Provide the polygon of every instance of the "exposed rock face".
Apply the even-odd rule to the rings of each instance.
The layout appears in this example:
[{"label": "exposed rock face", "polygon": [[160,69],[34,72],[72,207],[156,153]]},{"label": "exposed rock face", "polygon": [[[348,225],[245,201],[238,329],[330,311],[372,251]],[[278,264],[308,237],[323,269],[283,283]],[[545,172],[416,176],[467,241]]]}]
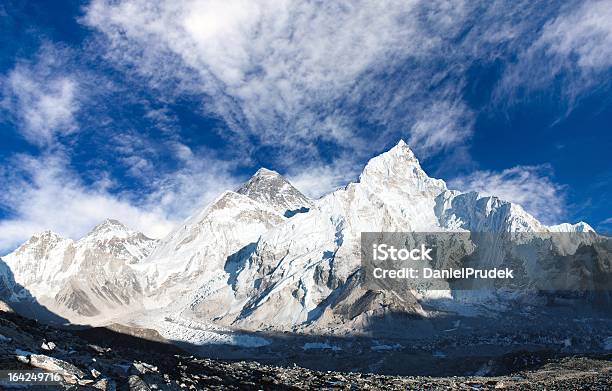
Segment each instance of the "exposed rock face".
[{"label": "exposed rock face", "polygon": [[0,257],[0,301],[2,301],[2,306],[8,309],[8,305],[3,301],[16,301],[24,297],[25,292],[19,288],[15,281],[12,273],[10,269],[6,263]]},{"label": "exposed rock face", "polygon": [[30,352],[17,349],[15,353],[17,361],[27,364],[35,368],[38,368],[48,372],[55,372],[60,373],[66,382],[71,383],[75,383],[84,377],[85,373],[73,365],[65,361],[56,358],[41,354],[37,354]]},{"label": "exposed rock face", "polygon": [[303,213],[312,207],[312,201],[302,194],[277,172],[263,168],[257,171],[253,177],[239,188],[236,192],[270,207],[276,210],[279,214],[290,217],[298,213]]}]

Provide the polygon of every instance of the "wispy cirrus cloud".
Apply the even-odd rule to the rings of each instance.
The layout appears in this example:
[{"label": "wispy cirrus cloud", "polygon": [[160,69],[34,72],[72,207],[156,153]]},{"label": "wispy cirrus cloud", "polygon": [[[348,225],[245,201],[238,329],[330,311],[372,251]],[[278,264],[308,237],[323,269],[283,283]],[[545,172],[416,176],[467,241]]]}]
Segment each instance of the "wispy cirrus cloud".
[{"label": "wispy cirrus cloud", "polygon": [[549,224],[555,224],[560,223],[567,213],[566,209],[565,192],[564,186],[558,184],[553,180],[550,166],[541,165],[539,166],[517,166],[497,172],[488,170],[475,171],[468,175],[455,178],[448,182],[449,187],[466,191],[476,191],[486,196],[496,196],[504,200],[519,204],[527,211],[543,222]]},{"label": "wispy cirrus cloud", "polygon": [[21,155],[14,157],[10,165],[1,171],[2,181],[7,185],[0,196],[0,203],[10,211],[10,217],[0,221],[0,249],[9,250],[34,233],[50,229],[69,237],[77,239],[106,218],[117,218],[134,228],[154,237],[158,237],[164,234],[172,227],[172,223],[158,210],[145,210],[134,205],[133,200],[124,199],[111,193],[108,188],[111,182],[108,178],[101,178],[95,183],[85,184],[78,175],[67,167],[66,157],[56,153],[52,155],[43,155],[36,157]]},{"label": "wispy cirrus cloud", "polygon": [[79,85],[75,77],[69,73],[61,72],[61,63],[55,58],[60,53],[47,45],[41,52],[35,63],[20,62],[6,75],[0,81],[2,97],[0,107],[17,123],[23,137],[33,144],[44,147],[54,143],[56,137],[70,134],[77,130],[75,115],[79,108],[81,102],[77,98]]},{"label": "wispy cirrus cloud", "polygon": [[524,94],[542,90],[547,87],[559,83],[552,91],[559,91],[567,98],[561,101],[571,109],[577,99],[582,95],[609,83],[610,70],[612,69],[612,8],[607,0],[592,0],[575,3],[571,2],[562,7],[559,14],[545,23],[530,44],[518,52],[517,61],[506,69],[497,91],[498,98],[503,99],[511,98],[518,99]]},{"label": "wispy cirrus cloud", "polygon": [[[380,147],[402,134],[409,133],[414,120],[408,120],[418,109],[430,106],[452,106],[458,116],[465,116],[459,110],[469,111],[464,105],[449,103],[460,91],[451,83],[425,96],[421,93],[431,85],[432,70],[420,65],[440,56],[446,41],[459,32],[457,27],[468,12],[461,3],[451,8],[437,2],[425,10],[422,2],[321,2],[277,1],[261,2],[239,1],[164,1],[154,4],[138,0],[111,2],[95,0],[89,5],[84,22],[102,32],[108,40],[109,57],[119,64],[135,65],[142,75],[156,85],[171,80],[174,87],[205,94],[204,109],[223,117],[234,137],[243,143],[277,147],[282,150],[297,150],[317,158],[316,142],[328,142],[362,155],[371,152],[373,142]],[[461,141],[470,130],[463,125],[444,124],[444,138],[437,134],[438,130],[422,122],[413,131],[431,152]],[[365,117],[372,125],[394,129],[367,140],[359,134],[359,117]],[[412,113],[404,104],[402,116],[398,112],[400,103],[412,98],[422,101]],[[438,24],[440,28],[436,36],[424,30],[424,22]],[[407,63],[413,63],[399,81],[397,71]],[[387,93],[381,87],[392,85],[399,82]],[[370,108],[363,111],[364,101]]]},{"label": "wispy cirrus cloud", "polygon": [[[584,73],[612,66],[612,8],[606,0],[584,1],[576,10],[564,13],[550,22],[546,24],[539,39],[534,44],[535,48],[541,48],[552,57],[557,56],[564,57],[567,62],[574,61]],[[563,61],[560,65],[568,65]]]},{"label": "wispy cirrus cloud", "polygon": [[438,148],[449,148],[461,145],[472,135],[473,116],[465,106],[463,102],[456,102],[453,104],[449,102],[435,102],[420,112],[410,132],[409,144],[418,146],[418,150],[424,153],[434,151]]},{"label": "wispy cirrus cloud", "polygon": [[[608,67],[609,31],[603,2],[568,2],[563,5],[529,1],[504,2],[424,1],[361,1],[351,2],[162,0],[154,3],[142,0],[92,0],[79,21],[100,34],[87,40],[82,62],[59,67],[61,56],[20,63],[2,79],[3,105],[28,142],[57,151],[57,171],[71,179],[68,186],[86,199],[100,195],[123,205],[127,219],[139,221],[136,212],[158,217],[160,222],[174,222],[224,188],[232,188],[237,180],[232,173],[237,166],[257,165],[258,156],[289,177],[309,195],[317,196],[356,178],[366,159],[404,137],[423,161],[436,154],[453,155],[452,164],[471,161],[469,145],[480,108],[464,97],[471,73],[493,64],[500,69],[502,80],[491,80],[492,88],[499,83],[496,105],[528,89],[537,89],[561,74],[569,84],[588,74],[592,82]],[[554,216],[562,214],[563,201],[553,201],[548,210],[541,200],[528,199],[517,190],[542,182],[550,195],[560,188],[543,170],[523,167],[497,173],[483,170],[454,182],[493,192],[493,183],[503,197],[524,204],[528,211]],[[186,122],[172,108],[176,101],[189,102],[178,110],[201,109],[193,117],[219,120],[211,145],[222,139],[228,146],[215,153],[181,135]],[[87,162],[94,172],[71,170],[72,149],[62,138],[76,134],[100,154]],[[22,173],[31,180],[20,184],[33,199],[50,193],[62,200],[63,193],[49,181],[36,182],[33,173]],[[18,198],[11,198],[14,221],[52,221],[41,215],[35,218],[19,208]],[[115,187],[117,176],[126,179]],[[74,226],[86,226],[75,219]]]}]

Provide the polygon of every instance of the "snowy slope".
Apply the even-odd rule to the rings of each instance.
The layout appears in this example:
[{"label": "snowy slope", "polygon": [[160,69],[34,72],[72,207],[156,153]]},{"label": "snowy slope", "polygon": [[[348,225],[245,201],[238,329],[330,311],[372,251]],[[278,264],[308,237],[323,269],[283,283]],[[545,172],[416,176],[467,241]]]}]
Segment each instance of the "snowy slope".
[{"label": "snowy slope", "polygon": [[59,314],[78,322],[81,317],[109,316],[116,310],[124,310],[131,306],[141,307],[142,290],[133,271],[128,265],[139,262],[150,253],[156,242],[139,233],[130,230],[115,220],[106,220],[91,231],[88,235],[77,241],[63,238],[57,234],[47,231],[34,236],[12,253],[3,258],[11,270],[17,283],[27,288],[39,302]]},{"label": "snowy slope", "polygon": [[0,301],[9,302],[16,302],[27,298],[27,295],[23,288],[20,287],[15,281],[12,273],[10,269],[6,263],[0,257]]},{"label": "snowy slope", "polygon": [[134,266],[141,276],[152,306],[165,306],[174,301],[185,301],[201,285],[211,286],[224,285],[224,267],[226,258],[247,245],[256,242],[261,234],[286,220],[276,209],[255,201],[247,196],[230,191],[226,191],[200,212],[190,217],[179,227],[162,240],[156,249],[142,264]]}]

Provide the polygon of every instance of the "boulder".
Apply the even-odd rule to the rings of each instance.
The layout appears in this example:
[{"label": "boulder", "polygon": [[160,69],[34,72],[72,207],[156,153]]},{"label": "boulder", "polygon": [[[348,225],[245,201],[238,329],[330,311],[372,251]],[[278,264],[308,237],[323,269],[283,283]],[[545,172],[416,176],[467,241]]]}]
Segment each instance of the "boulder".
[{"label": "boulder", "polygon": [[66,382],[71,383],[75,383],[84,377],[85,373],[73,365],[65,361],[52,357],[40,354],[34,354],[34,353],[18,349],[14,352],[18,361],[36,368],[39,368],[45,371],[60,373]]}]

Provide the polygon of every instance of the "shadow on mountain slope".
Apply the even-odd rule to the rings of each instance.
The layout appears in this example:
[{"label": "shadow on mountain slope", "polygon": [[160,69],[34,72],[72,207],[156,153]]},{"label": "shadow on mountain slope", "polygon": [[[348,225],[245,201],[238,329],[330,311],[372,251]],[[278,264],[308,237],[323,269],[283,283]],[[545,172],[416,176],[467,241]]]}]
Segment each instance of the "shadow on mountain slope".
[{"label": "shadow on mountain slope", "polygon": [[518,306],[502,316],[484,312],[480,315],[461,316],[449,313],[441,313],[434,318],[418,318],[413,315],[391,312],[370,318],[362,331],[339,335],[321,332],[317,335],[287,332],[252,332],[236,330],[240,335],[267,339],[269,345],[252,348],[230,345],[212,345],[198,346],[176,341],[180,347],[197,355],[217,359],[240,360],[253,360],[265,364],[288,366],[295,365],[311,369],[409,376],[428,376],[505,375],[517,370],[536,368],[551,359],[577,355],[608,354],[612,317],[606,309],[573,304],[522,308]]},{"label": "shadow on mountain slope", "polygon": [[61,325],[69,323],[68,320],[56,314],[37,301],[28,289],[17,283],[14,278],[14,275],[9,266],[0,258],[0,300],[13,311],[25,317],[39,321],[52,324]]}]

